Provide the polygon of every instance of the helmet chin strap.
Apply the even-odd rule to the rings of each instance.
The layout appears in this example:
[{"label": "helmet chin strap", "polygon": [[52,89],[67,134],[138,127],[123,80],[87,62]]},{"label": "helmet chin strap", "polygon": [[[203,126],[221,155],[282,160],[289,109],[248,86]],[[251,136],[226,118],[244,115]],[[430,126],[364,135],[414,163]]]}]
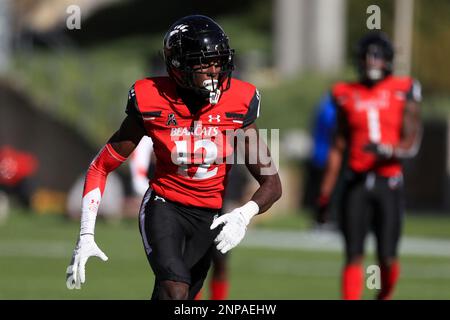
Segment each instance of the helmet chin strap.
[{"label": "helmet chin strap", "polygon": [[217,104],[220,98],[221,91],[220,90],[218,87],[218,80],[209,79],[203,81],[203,88],[209,91],[209,100],[210,104],[214,105]]}]

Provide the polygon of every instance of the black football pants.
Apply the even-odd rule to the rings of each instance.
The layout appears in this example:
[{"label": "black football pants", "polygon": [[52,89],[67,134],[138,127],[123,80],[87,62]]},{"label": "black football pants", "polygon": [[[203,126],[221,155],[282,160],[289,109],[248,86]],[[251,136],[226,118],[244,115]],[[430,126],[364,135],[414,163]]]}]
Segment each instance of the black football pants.
[{"label": "black football pants", "polygon": [[190,289],[188,299],[193,299],[202,287],[211,263],[214,240],[221,228],[210,230],[214,217],[219,215],[217,210],[188,207],[169,201],[158,196],[149,189],[144,197],[140,212],[139,226],[147,258],[155,275],[155,285],[151,299],[158,299],[161,281],[168,280],[187,283]]},{"label": "black football pants", "polygon": [[386,178],[372,173],[362,174],[358,174],[354,172],[349,172],[345,180],[344,192],[342,201],[341,220],[341,228],[344,236],[346,257],[348,263],[355,258],[364,254],[364,244],[367,233],[371,230],[375,233],[377,254],[379,262],[384,262],[388,259],[397,257],[398,244],[401,232],[403,215],[403,179],[401,175],[394,177]]}]

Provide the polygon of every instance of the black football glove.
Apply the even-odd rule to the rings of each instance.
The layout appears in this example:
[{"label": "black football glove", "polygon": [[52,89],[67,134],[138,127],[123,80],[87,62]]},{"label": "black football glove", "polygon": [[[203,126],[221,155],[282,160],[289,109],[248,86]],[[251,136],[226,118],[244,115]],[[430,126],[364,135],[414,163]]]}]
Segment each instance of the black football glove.
[{"label": "black football glove", "polygon": [[382,159],[388,159],[392,158],[394,149],[392,145],[388,144],[384,144],[372,143],[372,142],[367,144],[363,147],[364,151],[369,152],[374,154],[378,157]]},{"label": "black football glove", "polygon": [[320,195],[316,201],[316,222],[320,225],[324,224],[328,221],[329,207],[330,200],[328,196]]}]

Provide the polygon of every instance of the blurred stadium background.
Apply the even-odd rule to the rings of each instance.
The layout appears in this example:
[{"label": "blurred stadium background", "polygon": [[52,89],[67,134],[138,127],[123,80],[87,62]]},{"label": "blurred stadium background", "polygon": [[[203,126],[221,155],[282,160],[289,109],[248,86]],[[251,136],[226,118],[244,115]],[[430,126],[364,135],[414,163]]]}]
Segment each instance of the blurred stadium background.
[{"label": "blurred stadium background", "polygon": [[[310,210],[304,200],[306,170],[311,150],[311,126],[318,101],[334,81],[355,77],[352,62],[352,44],[367,31],[368,7],[376,4],[381,10],[381,28],[393,37],[398,53],[397,72],[411,75],[422,81],[424,97],[422,109],[425,126],[423,145],[418,157],[405,163],[407,212],[401,249],[402,274],[394,299],[450,299],[450,65],[450,2],[446,0],[398,0],[394,1],[344,0],[271,0],[227,1],[175,0],[159,2],[139,0],[0,0],[0,6],[0,285],[0,299],[149,299],[153,283],[152,273],[144,255],[137,224],[138,199],[131,193],[129,171],[125,165],[108,181],[110,199],[105,199],[96,232],[97,243],[111,259],[105,264],[91,258],[87,268],[87,283],[82,291],[67,291],[65,284],[65,273],[79,230],[77,211],[81,201],[79,185],[90,161],[123,119],[128,89],[136,79],[164,73],[160,49],[165,31],[176,18],[193,13],[206,14],[216,19],[230,36],[231,44],[237,51],[237,77],[255,83],[262,93],[262,110],[258,127],[280,129],[280,172],[284,187],[284,197],[266,214],[256,219],[246,239],[231,255],[231,299],[338,299],[342,256],[339,235],[333,232],[314,232]],[[66,10],[71,4],[81,8],[81,29],[69,30],[66,23],[72,12]],[[366,288],[365,297],[371,299],[376,293]],[[365,265],[375,263],[370,254]]]}]

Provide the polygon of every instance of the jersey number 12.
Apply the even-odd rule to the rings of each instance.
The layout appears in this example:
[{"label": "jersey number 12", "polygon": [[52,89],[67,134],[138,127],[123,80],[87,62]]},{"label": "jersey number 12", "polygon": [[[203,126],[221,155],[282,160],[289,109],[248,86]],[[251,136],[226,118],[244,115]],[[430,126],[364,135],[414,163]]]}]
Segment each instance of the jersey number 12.
[{"label": "jersey number 12", "polygon": [[[194,154],[199,151],[203,148],[206,151],[202,163],[198,164],[197,170],[192,178],[198,180],[210,178],[216,175],[219,167],[217,167],[210,171],[208,171],[211,165],[215,161],[217,157],[218,151],[216,144],[210,140],[204,139],[195,141],[193,150]],[[183,176],[188,177],[188,143],[185,139],[180,141],[175,141],[176,146],[177,162],[179,166],[178,173]]]}]

